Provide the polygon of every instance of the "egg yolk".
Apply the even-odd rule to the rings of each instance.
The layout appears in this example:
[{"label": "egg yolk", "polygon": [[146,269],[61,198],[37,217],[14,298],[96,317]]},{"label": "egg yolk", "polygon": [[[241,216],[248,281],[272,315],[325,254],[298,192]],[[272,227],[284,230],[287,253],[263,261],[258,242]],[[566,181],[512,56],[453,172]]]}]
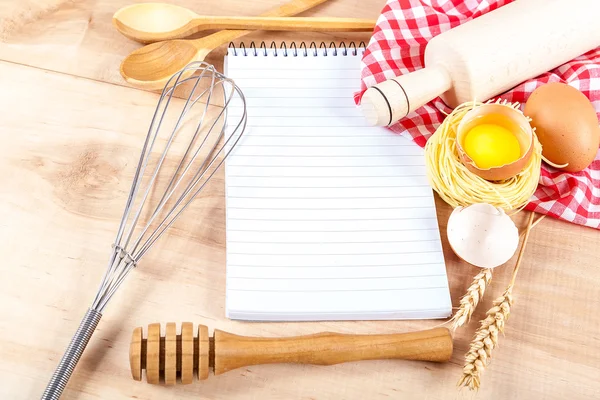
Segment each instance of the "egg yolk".
[{"label": "egg yolk", "polygon": [[514,134],[509,130],[501,126],[493,124],[480,124],[471,129],[465,136],[463,146],[465,153],[472,159],[476,166],[483,169],[487,169],[504,165],[509,164],[519,159],[520,155],[520,146],[518,141]]}]

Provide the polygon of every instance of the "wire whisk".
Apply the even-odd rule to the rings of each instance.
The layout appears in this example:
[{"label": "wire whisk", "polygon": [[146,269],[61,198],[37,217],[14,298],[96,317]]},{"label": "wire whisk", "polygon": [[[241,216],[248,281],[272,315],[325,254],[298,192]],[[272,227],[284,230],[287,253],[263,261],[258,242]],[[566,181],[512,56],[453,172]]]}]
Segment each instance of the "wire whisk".
[{"label": "wire whisk", "polygon": [[103,310],[131,270],[137,266],[141,259],[205,187],[235,147],[245,130],[247,119],[245,98],[241,90],[233,81],[217,71],[214,66],[203,62],[194,62],[173,75],[162,91],[145,140],[109,260],[107,269],[91,306],[87,311],[56,369],[42,396],[42,400],[55,400],[59,399],[101,318]]}]

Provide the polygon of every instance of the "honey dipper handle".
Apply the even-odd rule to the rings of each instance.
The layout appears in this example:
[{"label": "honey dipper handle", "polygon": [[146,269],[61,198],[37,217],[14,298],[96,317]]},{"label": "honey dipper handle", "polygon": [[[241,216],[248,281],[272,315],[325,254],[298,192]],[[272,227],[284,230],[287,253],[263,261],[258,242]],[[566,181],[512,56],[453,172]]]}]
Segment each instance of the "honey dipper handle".
[{"label": "honey dipper handle", "polygon": [[294,363],[324,365],[330,365],[353,361],[383,359],[401,359],[440,362],[448,361],[452,354],[453,347],[451,334],[447,328],[436,328],[424,331],[396,334],[366,335],[356,335],[332,333],[326,332],[312,335],[281,338],[262,338],[241,336],[217,330],[214,333],[214,371],[216,375],[238,368],[251,365],[278,363]]}]

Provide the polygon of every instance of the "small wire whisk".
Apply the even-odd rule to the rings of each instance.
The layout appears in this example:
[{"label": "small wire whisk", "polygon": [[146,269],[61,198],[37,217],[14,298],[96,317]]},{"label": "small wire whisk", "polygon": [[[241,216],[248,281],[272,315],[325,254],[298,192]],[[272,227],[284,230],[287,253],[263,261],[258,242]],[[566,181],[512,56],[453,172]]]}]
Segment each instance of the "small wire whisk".
[{"label": "small wire whisk", "polygon": [[[109,260],[106,272],[91,306],[87,311],[56,369],[42,396],[42,400],[55,400],[59,399],[102,316],[103,310],[131,270],[136,267],[141,259],[204,188],[235,147],[245,130],[247,119],[245,98],[241,90],[233,81],[217,71],[214,66],[203,62],[193,62],[174,75],[162,91],[145,140]],[[190,94],[181,97],[181,92]]]}]

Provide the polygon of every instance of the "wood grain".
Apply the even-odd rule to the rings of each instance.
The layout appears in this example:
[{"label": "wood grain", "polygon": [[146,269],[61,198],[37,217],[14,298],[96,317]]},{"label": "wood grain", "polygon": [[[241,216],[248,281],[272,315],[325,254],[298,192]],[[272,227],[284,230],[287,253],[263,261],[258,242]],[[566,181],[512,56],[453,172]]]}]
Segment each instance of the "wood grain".
[{"label": "wood grain", "polygon": [[[143,45],[121,35],[112,24],[112,16],[119,9],[132,3],[128,0],[97,0],[93,2],[64,0],[7,0],[0,3],[0,59],[73,75],[126,86],[130,86],[119,73],[120,64],[125,57]],[[199,2],[191,0],[168,1],[203,15],[226,15],[257,16],[276,6],[285,4],[290,0],[260,0],[254,1],[228,0]],[[253,41],[258,44],[264,40],[268,46],[273,40],[278,44],[284,40],[287,44],[313,41],[329,43],[369,41],[370,32],[346,33],[290,32],[269,32],[257,31],[247,35],[242,39],[231,38],[237,44],[243,41],[247,46]],[[386,0],[329,0],[322,4],[301,14],[303,16],[377,19]],[[223,59],[227,46],[223,45],[206,57],[206,61],[222,71]],[[191,38],[202,37],[212,32],[198,33]]]},{"label": "wood grain", "polygon": [[181,350],[182,354],[181,367],[181,384],[189,384],[193,382],[194,368],[194,342],[193,323],[189,322],[183,322],[181,328],[182,342],[182,346]]},{"label": "wood grain", "polygon": [[160,380],[161,347],[160,342],[161,341],[160,334],[160,324],[152,324],[148,326],[147,350],[146,357],[146,371],[147,381],[152,384],[158,384]]},{"label": "wood grain", "polygon": [[[0,251],[4,258],[0,270],[0,377],[0,399],[26,400],[40,396],[95,293],[102,277],[140,150],[158,95],[125,87],[117,71],[121,58],[140,44],[122,39],[109,22],[113,11],[129,3],[124,0],[100,0],[93,2],[0,1],[1,26],[13,20],[13,26],[0,48],[0,70],[3,93],[0,99]],[[366,361],[325,367],[298,365],[263,365],[236,370],[192,385],[156,386],[132,380],[127,357],[132,328],[154,321],[190,321],[249,336],[307,335],[322,331],[362,334],[405,332],[432,328],[442,321],[381,321],[281,323],[250,323],[227,320],[224,315],[225,293],[225,237],[223,178],[221,173],[130,276],[109,306],[62,398],[67,399],[342,399],[408,398],[417,400],[474,399],[473,394],[456,388],[464,357],[478,322],[509,281],[512,262],[495,270],[493,283],[474,315],[474,322],[455,334],[452,362],[440,364],[405,361]],[[585,399],[600,398],[600,313],[600,236],[598,231],[546,218],[533,230],[514,292],[516,301],[506,333],[485,374],[477,400]],[[455,307],[478,270],[458,261],[444,239],[450,208],[436,198],[453,303]],[[273,2],[211,1],[202,4],[187,0],[177,3],[209,15],[256,15],[273,6]],[[376,18],[384,1],[332,0],[307,15]],[[264,35],[255,33],[244,40],[300,40],[369,39],[364,34],[332,35]],[[526,213],[514,217],[522,228]],[[222,54],[211,59],[222,64]]]},{"label": "wood grain", "polygon": [[370,360],[395,359],[443,362],[448,361],[452,354],[452,340],[447,328],[437,328],[423,331],[380,335],[356,335],[325,332],[308,335],[279,338],[253,337],[237,335],[216,329],[214,334],[215,352],[214,372],[218,375],[239,368],[253,365],[291,363],[322,365],[333,365],[346,362]]},{"label": "wood grain", "polygon": [[198,368],[198,379],[203,380],[207,379],[209,374],[210,369],[209,365],[210,353],[210,349],[208,329],[207,325],[199,325],[198,328]]},{"label": "wood grain", "polygon": [[[132,337],[130,347],[129,357],[131,374],[132,374],[132,379],[139,381],[141,380],[142,372],[142,355],[144,352],[142,347],[143,337],[143,332],[141,327],[136,327],[132,333]],[[184,357],[182,358],[187,358],[188,351],[190,350],[186,348],[184,352],[183,351]]]},{"label": "wood grain", "polygon": [[177,375],[177,342],[176,323],[169,323],[166,325],[165,344],[164,367],[164,379],[166,385],[173,385],[176,383]]}]

